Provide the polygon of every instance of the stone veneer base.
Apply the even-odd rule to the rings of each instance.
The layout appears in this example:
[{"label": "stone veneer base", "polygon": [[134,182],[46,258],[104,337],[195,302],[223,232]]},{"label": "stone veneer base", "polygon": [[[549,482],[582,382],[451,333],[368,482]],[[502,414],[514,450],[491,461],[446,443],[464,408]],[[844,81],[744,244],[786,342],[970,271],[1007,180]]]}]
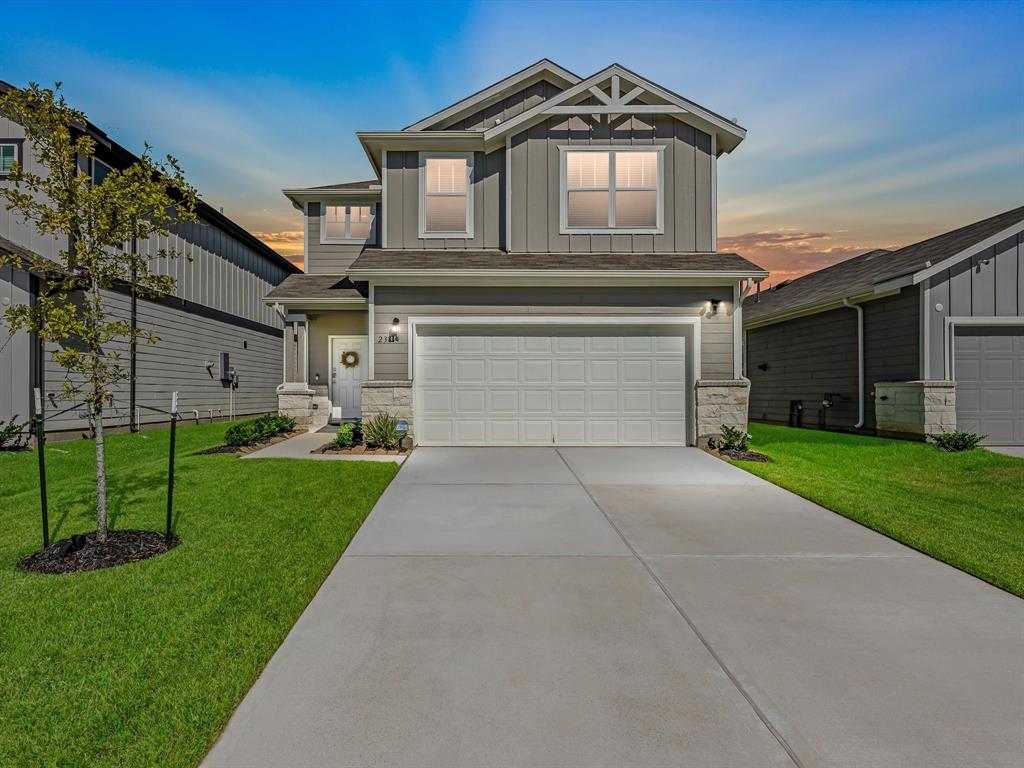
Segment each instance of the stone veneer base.
[{"label": "stone veneer base", "polygon": [[750,382],[745,379],[725,379],[721,380],[701,379],[695,383],[695,416],[697,445],[704,448],[711,437],[720,437],[723,425],[746,431],[747,427]]},{"label": "stone veneer base", "polygon": [[361,397],[362,420],[366,421],[374,415],[381,412],[386,412],[398,419],[407,420],[409,427],[408,435],[413,438],[414,430],[412,407],[412,382],[408,380],[376,380],[363,382]]},{"label": "stone veneer base", "polygon": [[876,430],[880,433],[918,436],[922,438],[956,430],[956,399],[955,382],[936,380],[916,380],[901,382],[878,382],[874,384]]}]

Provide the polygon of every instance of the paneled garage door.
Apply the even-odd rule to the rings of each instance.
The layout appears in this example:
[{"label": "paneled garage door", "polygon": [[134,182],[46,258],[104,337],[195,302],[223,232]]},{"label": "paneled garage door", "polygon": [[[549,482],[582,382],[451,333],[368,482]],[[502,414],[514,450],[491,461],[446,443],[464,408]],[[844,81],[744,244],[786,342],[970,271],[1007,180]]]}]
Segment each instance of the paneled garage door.
[{"label": "paneled garage door", "polygon": [[686,388],[685,339],[678,330],[632,329],[603,332],[590,328],[498,331],[492,327],[479,329],[426,328],[417,330],[415,373],[415,428],[420,445],[682,445],[686,443]]},{"label": "paneled garage door", "polygon": [[987,444],[1024,444],[1024,326],[982,327],[957,327],[955,339],[955,364],[957,424],[959,429],[987,435]]}]

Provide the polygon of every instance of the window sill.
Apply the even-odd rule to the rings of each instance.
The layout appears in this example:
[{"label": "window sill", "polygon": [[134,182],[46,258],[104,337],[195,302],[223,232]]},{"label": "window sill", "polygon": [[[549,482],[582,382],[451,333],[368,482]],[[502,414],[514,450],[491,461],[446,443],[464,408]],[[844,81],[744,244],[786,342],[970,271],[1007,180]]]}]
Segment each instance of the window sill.
[{"label": "window sill", "polygon": [[664,234],[664,228],[659,228],[634,229],[618,228],[590,229],[572,228],[563,228],[560,228],[560,234],[565,235],[660,235]]},{"label": "window sill", "polygon": [[343,245],[374,245],[373,241],[361,239],[322,239],[318,242],[322,245],[340,244]]},{"label": "window sill", "polygon": [[473,232],[422,232],[418,234],[420,239],[473,239]]}]

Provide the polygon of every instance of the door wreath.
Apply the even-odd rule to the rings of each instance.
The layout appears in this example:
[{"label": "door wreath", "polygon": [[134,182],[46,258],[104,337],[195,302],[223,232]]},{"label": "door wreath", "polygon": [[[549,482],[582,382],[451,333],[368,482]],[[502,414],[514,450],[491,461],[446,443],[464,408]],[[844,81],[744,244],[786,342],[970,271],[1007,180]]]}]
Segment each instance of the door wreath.
[{"label": "door wreath", "polygon": [[359,354],[355,351],[347,351],[342,353],[340,360],[344,367],[349,369],[357,366],[359,361]]}]

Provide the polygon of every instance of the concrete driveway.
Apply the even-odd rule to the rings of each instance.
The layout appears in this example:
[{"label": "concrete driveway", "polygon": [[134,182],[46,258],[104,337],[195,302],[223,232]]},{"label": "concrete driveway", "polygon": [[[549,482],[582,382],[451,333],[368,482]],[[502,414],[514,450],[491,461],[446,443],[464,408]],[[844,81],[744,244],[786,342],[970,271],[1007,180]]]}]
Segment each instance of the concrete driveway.
[{"label": "concrete driveway", "polygon": [[764,766],[1015,766],[1024,752],[1024,602],[693,449],[484,449],[420,448],[411,456],[237,712],[204,764],[210,766]]}]

